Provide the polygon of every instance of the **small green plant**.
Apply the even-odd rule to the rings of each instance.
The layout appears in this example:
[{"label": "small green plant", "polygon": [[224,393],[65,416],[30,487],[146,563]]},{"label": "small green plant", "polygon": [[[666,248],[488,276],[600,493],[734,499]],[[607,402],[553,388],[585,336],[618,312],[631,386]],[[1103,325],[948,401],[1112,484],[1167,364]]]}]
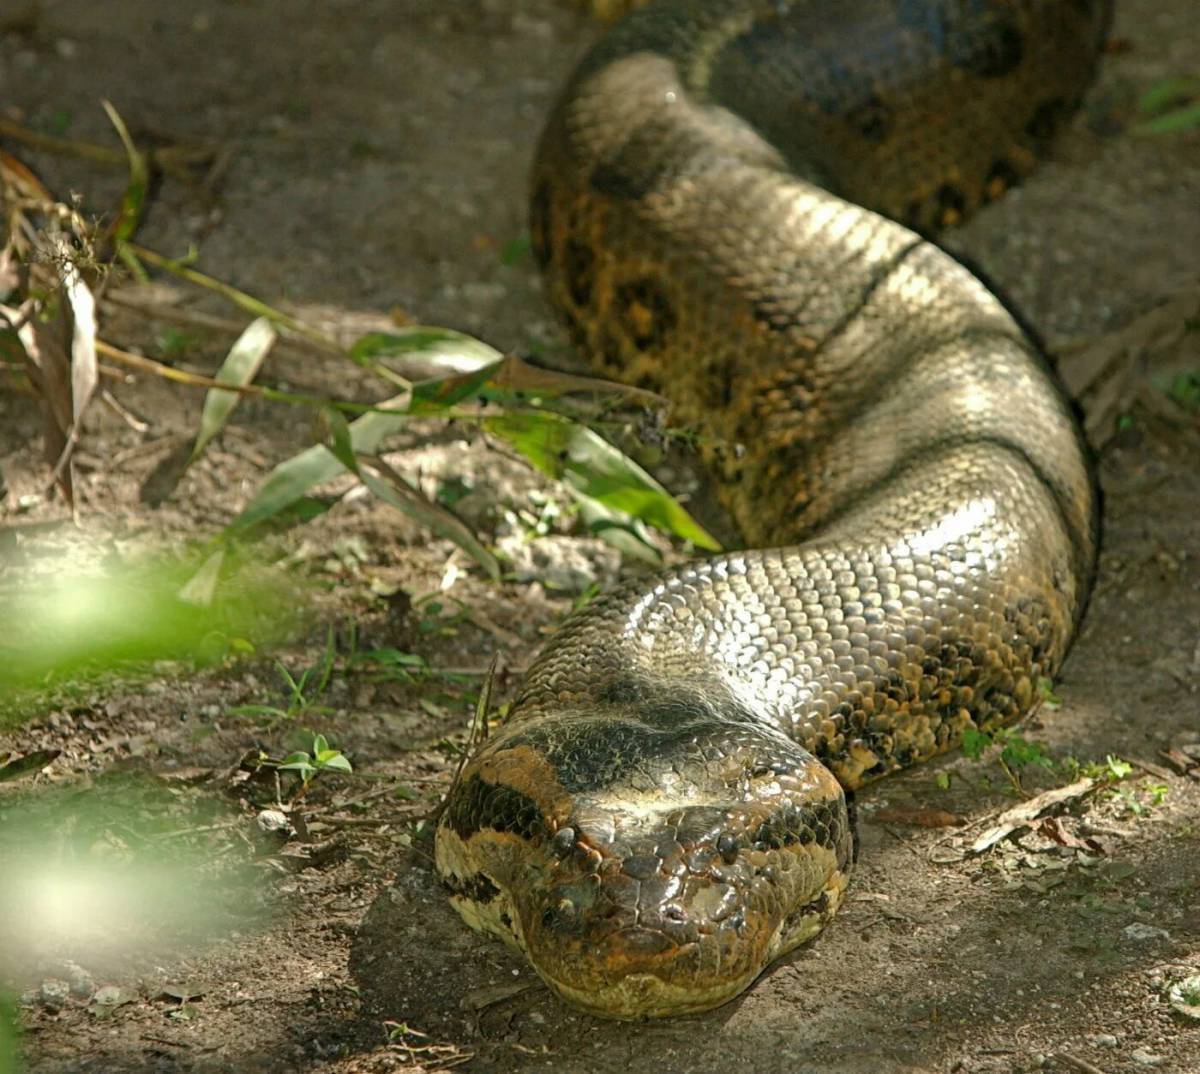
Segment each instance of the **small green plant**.
[{"label": "small green plant", "polygon": [[168,361],[182,357],[202,343],[202,336],[173,327],[168,327],[157,338],[157,348],[160,357]]},{"label": "small green plant", "polygon": [[316,704],[317,700],[325,693],[331,681],[336,659],[336,645],[332,625],[327,630],[326,644],[318,663],[304,670],[298,678],[292,675],[283,663],[277,660],[275,664],[281,676],[287,693],[286,707],[267,704],[247,704],[234,707],[229,710],[231,714],[267,718],[273,721],[287,721],[294,720],[303,715],[327,715],[333,711],[330,707]]},{"label": "small green plant", "polygon": [[330,747],[325,736],[321,734],[314,734],[310,751],[294,751],[274,766],[281,771],[295,771],[301,780],[301,789],[296,798],[304,795],[314,779],[323,772],[334,771],[349,773],[353,771],[351,762],[341,751]]},{"label": "small green plant", "polygon": [[532,249],[532,242],[529,233],[523,233],[506,242],[501,248],[500,253],[501,262],[506,266],[513,266],[528,259]]},{"label": "small green plant", "polygon": [[314,733],[308,750],[295,750],[281,759],[273,758],[263,751],[259,752],[256,763],[261,768],[273,769],[279,772],[294,772],[300,780],[299,787],[289,800],[289,805],[297,802],[307,794],[313,783],[324,772],[352,773],[353,769],[350,761],[341,750],[331,747],[325,735]]},{"label": "small green plant", "polygon": [[1146,90],[1137,102],[1138,111],[1146,118],[1132,126],[1133,133],[1141,135],[1167,135],[1195,129],[1200,123],[1200,80],[1190,76],[1174,75],[1160,80]]},{"label": "small green plant", "polygon": [[596,581],[588,584],[572,601],[572,611],[578,611],[582,609],[592,602],[603,590],[603,586],[600,582]]},{"label": "small green plant", "polygon": [[364,650],[355,656],[351,667],[357,671],[363,665],[373,666],[373,670],[364,677],[370,682],[397,682],[409,684],[417,682],[428,676],[430,670],[428,663],[421,655],[392,648]]},{"label": "small green plant", "polygon": [[1170,399],[1184,409],[1192,412],[1200,411],[1200,371],[1193,370],[1177,374],[1166,387],[1166,393]]},{"label": "small green plant", "polygon": [[1140,816],[1162,804],[1170,790],[1169,786],[1165,784],[1153,784],[1147,783],[1138,788],[1120,787],[1113,792],[1116,799],[1121,805],[1126,813],[1133,816]]},{"label": "small green plant", "polygon": [[1061,706],[1062,702],[1061,698],[1054,692],[1053,685],[1053,680],[1047,677],[1041,677],[1038,681],[1038,693],[1042,703],[1049,707],[1054,708]]},{"label": "small green plant", "polygon": [[1010,785],[1019,796],[1024,797],[1026,793],[1021,783],[1020,773],[1023,768],[1034,765],[1051,771],[1056,767],[1053,759],[1039,744],[1031,742],[1010,729],[1001,728],[991,733],[972,729],[964,732],[962,747],[964,754],[972,760],[979,760],[985,752],[994,747],[999,747],[1000,751],[996,759]]},{"label": "small green plant", "polygon": [[414,607],[420,610],[421,616],[417,624],[418,632],[423,635],[431,635],[439,637],[453,637],[458,635],[458,624],[470,620],[470,611],[463,602],[457,601],[458,609],[444,615],[445,607],[441,600],[434,599],[434,594],[414,600]]},{"label": "small green plant", "polygon": [[1109,753],[1102,762],[1082,762],[1073,757],[1064,758],[1060,763],[1060,767],[1068,777],[1073,779],[1084,777],[1110,783],[1118,783],[1127,778],[1133,771],[1133,766],[1119,757]]}]

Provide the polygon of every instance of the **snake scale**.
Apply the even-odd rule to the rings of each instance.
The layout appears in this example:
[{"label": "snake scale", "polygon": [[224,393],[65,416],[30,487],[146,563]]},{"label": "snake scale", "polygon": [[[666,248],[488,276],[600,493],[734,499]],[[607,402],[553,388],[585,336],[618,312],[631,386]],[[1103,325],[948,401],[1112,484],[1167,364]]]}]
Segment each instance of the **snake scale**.
[{"label": "snake scale", "polygon": [[740,994],[772,960],[818,933],[843,900],[855,850],[846,792],[958,745],[965,729],[997,727],[1029,711],[1039,678],[1058,669],[1085,601],[1097,542],[1095,498],[1078,428],[1044,361],[1001,303],[962,265],[922,237],[965,216],[1028,172],[1089,82],[1110,17],[1106,0],[667,0],[634,10],[582,60],[547,124],[532,173],[532,236],[552,301],[601,371],[667,392],[677,420],[705,430],[709,463],[747,548],[627,581],[567,620],[533,663],[500,730],[469,760],[449,795],[436,832],[436,862],[464,919],[515,944],[557,994],[592,1013],[633,1019],[703,1010]]}]

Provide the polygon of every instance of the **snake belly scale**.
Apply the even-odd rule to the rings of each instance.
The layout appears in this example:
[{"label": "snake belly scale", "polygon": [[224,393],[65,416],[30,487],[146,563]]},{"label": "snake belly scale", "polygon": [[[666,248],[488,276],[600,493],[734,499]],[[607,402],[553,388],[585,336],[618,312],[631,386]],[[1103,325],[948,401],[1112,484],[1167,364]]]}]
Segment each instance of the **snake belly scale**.
[{"label": "snake belly scale", "polygon": [[1078,427],[1040,356],[1003,306],[966,268],[920,236],[963,217],[1028,172],[1089,81],[1109,17],[1107,0],[690,0],[639,8],[583,59],[547,124],[532,173],[532,236],[552,301],[600,370],[666,392],[676,420],[705,430],[711,468],[747,548],[626,582],[567,620],[531,666],[504,724],[467,764],[449,795],[436,832],[436,863],[464,919],[515,944],[558,995],[594,1013],[631,1019],[704,1010],[738,995],[775,958],[818,933],[843,900],[855,851],[845,792],[958,745],[965,729],[998,727],[1030,709],[1038,680],[1059,668],[1085,601],[1096,545],[1095,499]]}]

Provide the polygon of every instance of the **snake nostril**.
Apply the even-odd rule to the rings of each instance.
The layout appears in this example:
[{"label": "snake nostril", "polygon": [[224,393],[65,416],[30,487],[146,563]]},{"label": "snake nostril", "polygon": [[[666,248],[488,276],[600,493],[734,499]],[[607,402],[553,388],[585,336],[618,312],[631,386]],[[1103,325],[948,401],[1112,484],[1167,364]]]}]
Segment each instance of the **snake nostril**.
[{"label": "snake nostril", "polygon": [[717,850],[725,864],[733,864],[737,859],[739,848],[739,841],[737,837],[731,833],[725,832],[719,838],[717,842]]}]

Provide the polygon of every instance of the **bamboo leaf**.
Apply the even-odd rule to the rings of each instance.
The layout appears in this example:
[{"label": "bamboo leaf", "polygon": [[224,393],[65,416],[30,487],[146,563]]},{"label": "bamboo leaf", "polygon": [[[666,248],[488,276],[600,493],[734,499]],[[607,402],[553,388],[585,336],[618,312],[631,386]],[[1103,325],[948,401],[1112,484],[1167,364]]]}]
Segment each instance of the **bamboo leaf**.
[{"label": "bamboo leaf", "polygon": [[[243,387],[253,381],[277,338],[277,334],[268,319],[260,317],[251,323],[241,334],[216,372],[215,380]],[[206,393],[199,430],[188,464],[195,461],[224,426],[241,397],[239,393],[213,388]]]},{"label": "bamboo leaf", "polygon": [[721,546],[659,483],[636,463],[587,427],[549,412],[526,412],[505,414],[485,419],[484,426],[488,431],[506,440],[538,469],[550,476],[566,480],[583,495],[708,550],[719,551]]},{"label": "bamboo leaf", "polygon": [[438,378],[440,374],[471,374],[502,359],[502,354],[474,337],[448,329],[426,326],[412,326],[394,331],[369,333],[356,341],[350,348],[349,355],[357,364],[403,387],[408,387],[411,382]]},{"label": "bamboo leaf", "polygon": [[372,494],[460,547],[475,559],[494,581],[500,578],[499,563],[475,536],[469,526],[450,510],[431,501],[377,456],[359,455],[358,475]]},{"label": "bamboo leaf", "polygon": [[[318,444],[304,450],[274,468],[251,501],[226,529],[226,534],[237,534],[272,518],[306,498],[310,489],[333,479],[347,469],[324,445]],[[349,424],[351,443],[356,452],[373,452],[386,437],[400,430],[410,418],[399,408],[395,414],[376,411],[363,415]],[[381,407],[401,407],[407,404],[408,395],[404,394],[382,402]]]}]

